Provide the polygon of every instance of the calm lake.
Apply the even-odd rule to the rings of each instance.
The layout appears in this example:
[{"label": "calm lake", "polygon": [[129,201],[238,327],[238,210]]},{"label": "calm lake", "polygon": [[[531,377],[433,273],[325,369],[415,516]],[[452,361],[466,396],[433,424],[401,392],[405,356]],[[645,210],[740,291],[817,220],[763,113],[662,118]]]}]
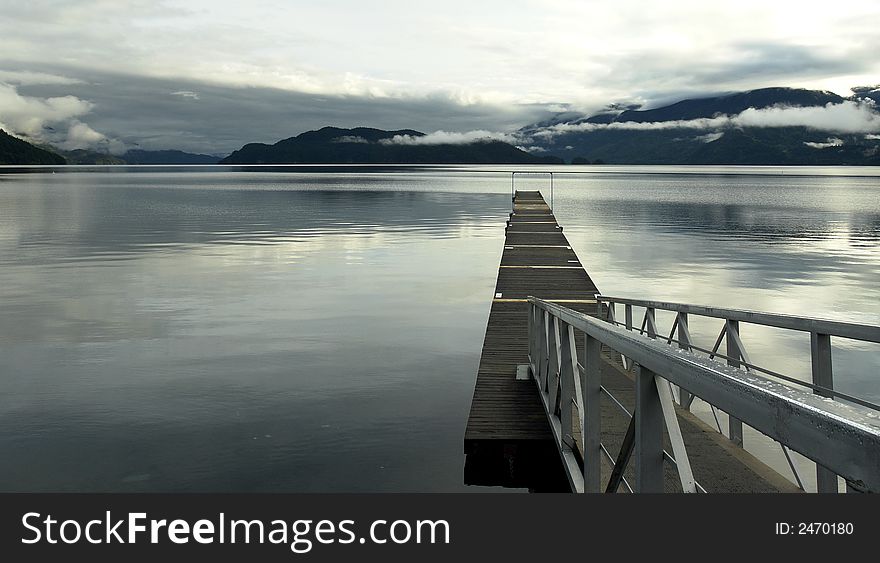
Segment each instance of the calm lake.
[{"label": "calm lake", "polygon": [[[0,491],[472,491],[463,484],[463,436],[510,205],[510,175],[501,166],[315,171],[309,169],[147,168],[0,170]],[[599,289],[609,295],[728,306],[880,324],[880,170],[785,168],[568,167],[557,167],[552,199],[559,222]],[[743,339],[754,362],[798,378],[809,375],[809,336],[744,327]],[[835,341],[835,388],[880,402],[880,351],[876,345]],[[516,189],[541,189],[550,201],[548,178],[537,175],[516,179]],[[696,339],[713,340],[719,326],[692,326]]]}]

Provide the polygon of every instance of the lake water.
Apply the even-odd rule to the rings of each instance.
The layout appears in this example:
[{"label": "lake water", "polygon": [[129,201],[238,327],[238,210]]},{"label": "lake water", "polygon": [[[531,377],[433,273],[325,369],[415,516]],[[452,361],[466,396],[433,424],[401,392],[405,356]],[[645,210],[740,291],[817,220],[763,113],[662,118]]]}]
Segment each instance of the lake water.
[{"label": "lake water", "polygon": [[[510,205],[510,175],[497,167],[309,172],[308,168],[239,170],[215,168],[65,169],[0,173],[0,491],[464,491],[462,440]],[[558,220],[599,288],[606,294],[739,307],[880,324],[880,171],[865,169],[606,167],[562,167],[554,180],[553,200]],[[745,328],[743,336],[753,361],[790,375],[809,374],[809,336]],[[835,387],[880,402],[880,347],[843,341],[835,349]],[[546,177],[518,177],[516,188],[549,191]],[[695,337],[712,341],[719,328],[694,326]]]}]

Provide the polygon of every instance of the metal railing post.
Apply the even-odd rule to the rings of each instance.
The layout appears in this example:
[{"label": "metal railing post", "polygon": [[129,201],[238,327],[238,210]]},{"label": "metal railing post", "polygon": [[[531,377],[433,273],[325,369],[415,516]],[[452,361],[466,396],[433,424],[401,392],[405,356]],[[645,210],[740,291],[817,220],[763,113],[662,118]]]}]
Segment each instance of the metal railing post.
[{"label": "metal railing post", "polygon": [[554,415],[559,397],[559,392],[560,374],[559,370],[560,364],[560,351],[561,345],[559,331],[559,320],[555,315],[550,315],[549,320],[549,341],[550,351],[549,356],[548,385],[547,389],[550,399],[550,403]]},{"label": "metal railing post", "polygon": [[[832,355],[831,348],[831,335],[811,332],[811,357],[812,379],[813,384],[829,389],[833,389]],[[817,493],[838,493],[838,478],[835,473],[817,463]],[[832,393],[815,390],[814,393],[824,397],[833,397]]]},{"label": "metal railing post", "polygon": [[633,314],[632,305],[626,303],[625,308],[625,325],[627,330],[632,330],[632,326]]},{"label": "metal railing post", "polygon": [[516,172],[512,172],[511,175],[511,212],[513,212],[515,208],[514,204],[515,200],[515,196],[514,185],[515,180],[514,180]]},{"label": "metal railing post", "polygon": [[[688,320],[688,313],[678,313],[678,326],[677,330],[678,344],[679,348],[689,352],[690,349],[690,342]],[[679,404],[689,410],[692,399],[690,392],[680,387],[679,388]]]},{"label": "metal railing post", "polygon": [[565,322],[559,321],[559,332],[561,348],[560,353],[560,394],[559,407],[562,434],[563,438],[573,436],[573,425],[572,421],[573,407],[572,403],[575,395],[574,380],[577,368],[576,349],[573,350],[572,334],[573,328]]},{"label": "metal railing post", "polygon": [[[732,336],[733,333],[739,334],[739,321],[725,319],[727,334],[725,338],[727,346],[727,364],[732,367],[740,367],[741,352],[737,343],[737,339]],[[743,446],[743,437],[742,422],[734,417],[728,414],[728,425],[729,439],[739,446]]]},{"label": "metal railing post", "polygon": [[655,309],[652,307],[648,307],[646,310],[646,323],[647,336],[650,338],[656,338],[656,326]]},{"label": "metal railing post", "polygon": [[635,490],[640,493],[657,492],[663,492],[663,431],[664,421],[661,402],[657,387],[655,383],[655,373],[639,365],[636,376],[635,435]]},{"label": "metal railing post", "polygon": [[548,387],[550,368],[550,351],[549,312],[543,310],[539,313],[541,320],[539,330],[539,343],[541,350],[540,354],[539,377],[540,387],[542,391],[546,391]]},{"label": "metal railing post", "polygon": [[536,379],[537,377],[537,360],[536,362],[537,347],[535,315],[537,309],[533,303],[528,303],[528,353],[529,365],[531,372]]},{"label": "metal railing post", "polygon": [[601,407],[600,403],[601,393],[601,384],[600,359],[601,342],[597,339],[585,334],[584,369],[582,375],[581,385],[583,397],[583,412],[581,412],[582,434],[584,445],[584,492],[601,492]]}]

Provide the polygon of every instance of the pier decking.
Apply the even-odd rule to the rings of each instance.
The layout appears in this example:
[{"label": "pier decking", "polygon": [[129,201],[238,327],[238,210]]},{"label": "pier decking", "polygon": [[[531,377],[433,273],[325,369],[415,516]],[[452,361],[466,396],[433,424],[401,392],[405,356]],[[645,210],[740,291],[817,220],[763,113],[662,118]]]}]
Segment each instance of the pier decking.
[{"label": "pier decking", "polygon": [[596,287],[569,244],[550,209],[539,192],[517,191],[507,229],[504,247],[480,361],[471,409],[465,436],[465,453],[473,453],[492,442],[507,445],[533,441],[547,441],[552,439],[546,417],[533,381],[526,374],[517,379],[517,366],[528,364],[527,297],[532,296],[564,304],[570,308],[585,312],[594,312]]}]

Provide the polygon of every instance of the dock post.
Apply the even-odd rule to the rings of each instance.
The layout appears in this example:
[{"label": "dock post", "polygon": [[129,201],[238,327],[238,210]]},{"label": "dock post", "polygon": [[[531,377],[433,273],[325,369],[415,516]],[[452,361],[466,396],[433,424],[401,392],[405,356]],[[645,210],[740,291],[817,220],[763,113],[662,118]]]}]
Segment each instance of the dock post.
[{"label": "dock post", "polygon": [[661,401],[655,381],[655,373],[639,365],[636,373],[635,439],[635,491],[639,493],[662,493],[664,489],[663,474],[663,436],[664,420]]},{"label": "dock post", "polygon": [[[811,332],[811,360],[812,380],[813,384],[828,389],[833,389],[831,342],[831,335]],[[838,478],[836,474],[817,463],[817,493],[838,493]],[[814,393],[824,397],[833,398],[833,394],[823,390],[815,390]]]}]

